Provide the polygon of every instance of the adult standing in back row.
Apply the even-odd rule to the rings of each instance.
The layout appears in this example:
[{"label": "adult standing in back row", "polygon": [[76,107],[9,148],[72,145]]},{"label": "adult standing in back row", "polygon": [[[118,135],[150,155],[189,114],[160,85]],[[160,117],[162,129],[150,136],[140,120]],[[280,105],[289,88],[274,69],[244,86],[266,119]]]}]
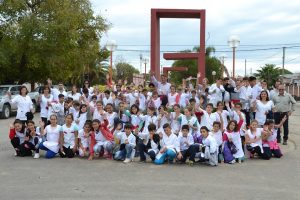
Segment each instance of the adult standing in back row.
[{"label": "adult standing in back row", "polygon": [[[283,145],[287,145],[288,135],[289,131],[288,126],[288,116],[290,116],[295,109],[294,107],[296,103],[295,99],[289,94],[290,93],[285,92],[285,87],[284,85],[280,85],[278,88],[278,94],[276,94],[273,96],[273,100],[275,107],[275,111],[274,116],[276,125],[277,124],[281,123],[279,122],[285,117],[283,116],[287,116],[287,118],[283,125],[284,132],[283,141]],[[278,129],[277,136],[277,142],[280,143],[281,141],[281,136],[280,129]]]},{"label": "adult standing in back row", "polygon": [[160,97],[162,101],[162,105],[166,105],[168,100],[167,96],[170,92],[170,90],[171,84],[167,82],[167,78],[166,75],[162,74],[161,77],[161,82],[157,81],[157,80],[154,75],[154,73],[152,73],[151,79],[152,83],[156,86],[158,94]]}]

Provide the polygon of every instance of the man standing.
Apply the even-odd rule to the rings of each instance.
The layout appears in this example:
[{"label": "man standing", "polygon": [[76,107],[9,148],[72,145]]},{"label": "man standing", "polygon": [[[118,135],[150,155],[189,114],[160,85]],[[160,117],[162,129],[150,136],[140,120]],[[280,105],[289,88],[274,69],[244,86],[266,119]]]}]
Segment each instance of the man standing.
[{"label": "man standing", "polygon": [[278,95],[278,88],[280,84],[281,86],[282,82],[279,80],[277,80],[274,85],[273,88],[270,92],[270,99],[271,101],[276,94]]},{"label": "man standing", "polygon": [[162,105],[166,105],[168,102],[167,94],[168,95],[170,91],[171,84],[167,82],[167,78],[163,73],[161,76],[161,82],[157,81],[157,79],[155,77],[153,71],[152,73],[151,80],[154,85],[155,85],[159,96],[160,96],[162,103]]},{"label": "man standing", "polygon": [[[290,93],[285,92],[285,86],[283,85],[279,85],[278,90],[278,94],[274,94],[273,99],[273,100],[275,107],[275,111],[276,109],[274,116],[276,125],[277,124],[279,124],[283,117],[286,116],[287,116],[287,118],[283,125],[284,132],[283,141],[283,145],[287,145],[288,135],[289,131],[288,126],[288,116],[290,116],[295,109],[294,107],[296,103],[295,99],[289,94]],[[277,142],[280,143],[281,141],[281,136],[280,129],[279,127],[277,134]]]},{"label": "man standing", "polygon": [[222,84],[222,79],[220,78],[218,78],[216,82],[217,83],[212,84],[210,88],[209,89],[209,93],[211,96],[209,103],[212,103],[214,108],[218,107],[217,106],[217,102],[222,101],[223,101],[223,97],[222,95],[224,91],[225,93],[225,90]]}]

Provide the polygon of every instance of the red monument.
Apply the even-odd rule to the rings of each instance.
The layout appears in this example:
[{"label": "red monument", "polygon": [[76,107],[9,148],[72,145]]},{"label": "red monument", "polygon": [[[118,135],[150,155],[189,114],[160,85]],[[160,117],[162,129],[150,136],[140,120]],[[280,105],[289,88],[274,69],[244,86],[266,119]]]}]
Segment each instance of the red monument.
[{"label": "red monument", "polygon": [[160,22],[160,18],[193,18],[200,19],[200,51],[196,53],[164,53],[163,55],[164,59],[169,60],[193,59],[197,59],[198,63],[198,70],[201,74],[201,78],[205,77],[205,9],[198,10],[178,9],[151,9],[151,67],[151,71],[154,71],[156,78],[160,78]]}]

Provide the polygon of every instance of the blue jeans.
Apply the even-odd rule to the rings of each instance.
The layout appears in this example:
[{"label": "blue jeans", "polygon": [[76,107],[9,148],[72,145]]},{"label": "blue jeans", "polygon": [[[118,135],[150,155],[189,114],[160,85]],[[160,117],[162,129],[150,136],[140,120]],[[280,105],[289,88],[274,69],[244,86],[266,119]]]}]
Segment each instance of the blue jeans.
[{"label": "blue jeans", "polygon": [[40,142],[39,149],[47,151],[46,152],[45,156],[47,159],[54,158],[56,155],[56,153],[50,150],[46,147],[43,145],[43,141],[41,144]]},{"label": "blue jeans", "polygon": [[169,149],[167,149],[162,155],[159,159],[155,159],[154,163],[160,165],[158,164],[163,164],[167,158],[169,161],[173,161],[176,156],[176,154],[173,150]]},{"label": "blue jeans", "polygon": [[114,159],[117,160],[124,160],[125,158],[130,159],[131,157],[132,152],[133,148],[133,146],[129,144],[126,144],[124,149],[120,150],[115,153]]}]

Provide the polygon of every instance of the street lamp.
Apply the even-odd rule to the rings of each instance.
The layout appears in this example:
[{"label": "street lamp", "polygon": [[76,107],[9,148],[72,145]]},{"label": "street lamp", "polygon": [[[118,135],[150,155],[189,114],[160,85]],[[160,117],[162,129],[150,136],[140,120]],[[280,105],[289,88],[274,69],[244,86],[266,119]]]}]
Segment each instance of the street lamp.
[{"label": "street lamp", "polygon": [[212,71],[213,81],[214,82],[215,81],[216,71]]},{"label": "street lamp", "polygon": [[227,58],[226,54],[222,54],[220,55],[221,67],[221,77],[223,80],[224,77],[224,73],[225,67],[224,62],[226,57]]},{"label": "street lamp", "polygon": [[112,52],[116,50],[117,48],[117,44],[115,40],[111,40],[107,41],[107,42],[105,46],[108,51],[110,51],[110,61],[109,76],[109,84],[112,84],[112,73],[113,75],[112,71],[113,73],[112,66]]},{"label": "street lamp", "polygon": [[229,48],[230,46],[233,50],[233,72],[232,72],[233,74],[232,75],[234,79],[235,75],[235,49],[239,46],[240,42],[240,40],[238,36],[234,35],[232,36],[230,36],[228,40],[228,42]]},{"label": "street lamp", "polygon": [[146,57],[144,57],[143,60],[145,68],[144,79],[144,85],[146,88],[146,66],[149,61],[150,60]]}]

